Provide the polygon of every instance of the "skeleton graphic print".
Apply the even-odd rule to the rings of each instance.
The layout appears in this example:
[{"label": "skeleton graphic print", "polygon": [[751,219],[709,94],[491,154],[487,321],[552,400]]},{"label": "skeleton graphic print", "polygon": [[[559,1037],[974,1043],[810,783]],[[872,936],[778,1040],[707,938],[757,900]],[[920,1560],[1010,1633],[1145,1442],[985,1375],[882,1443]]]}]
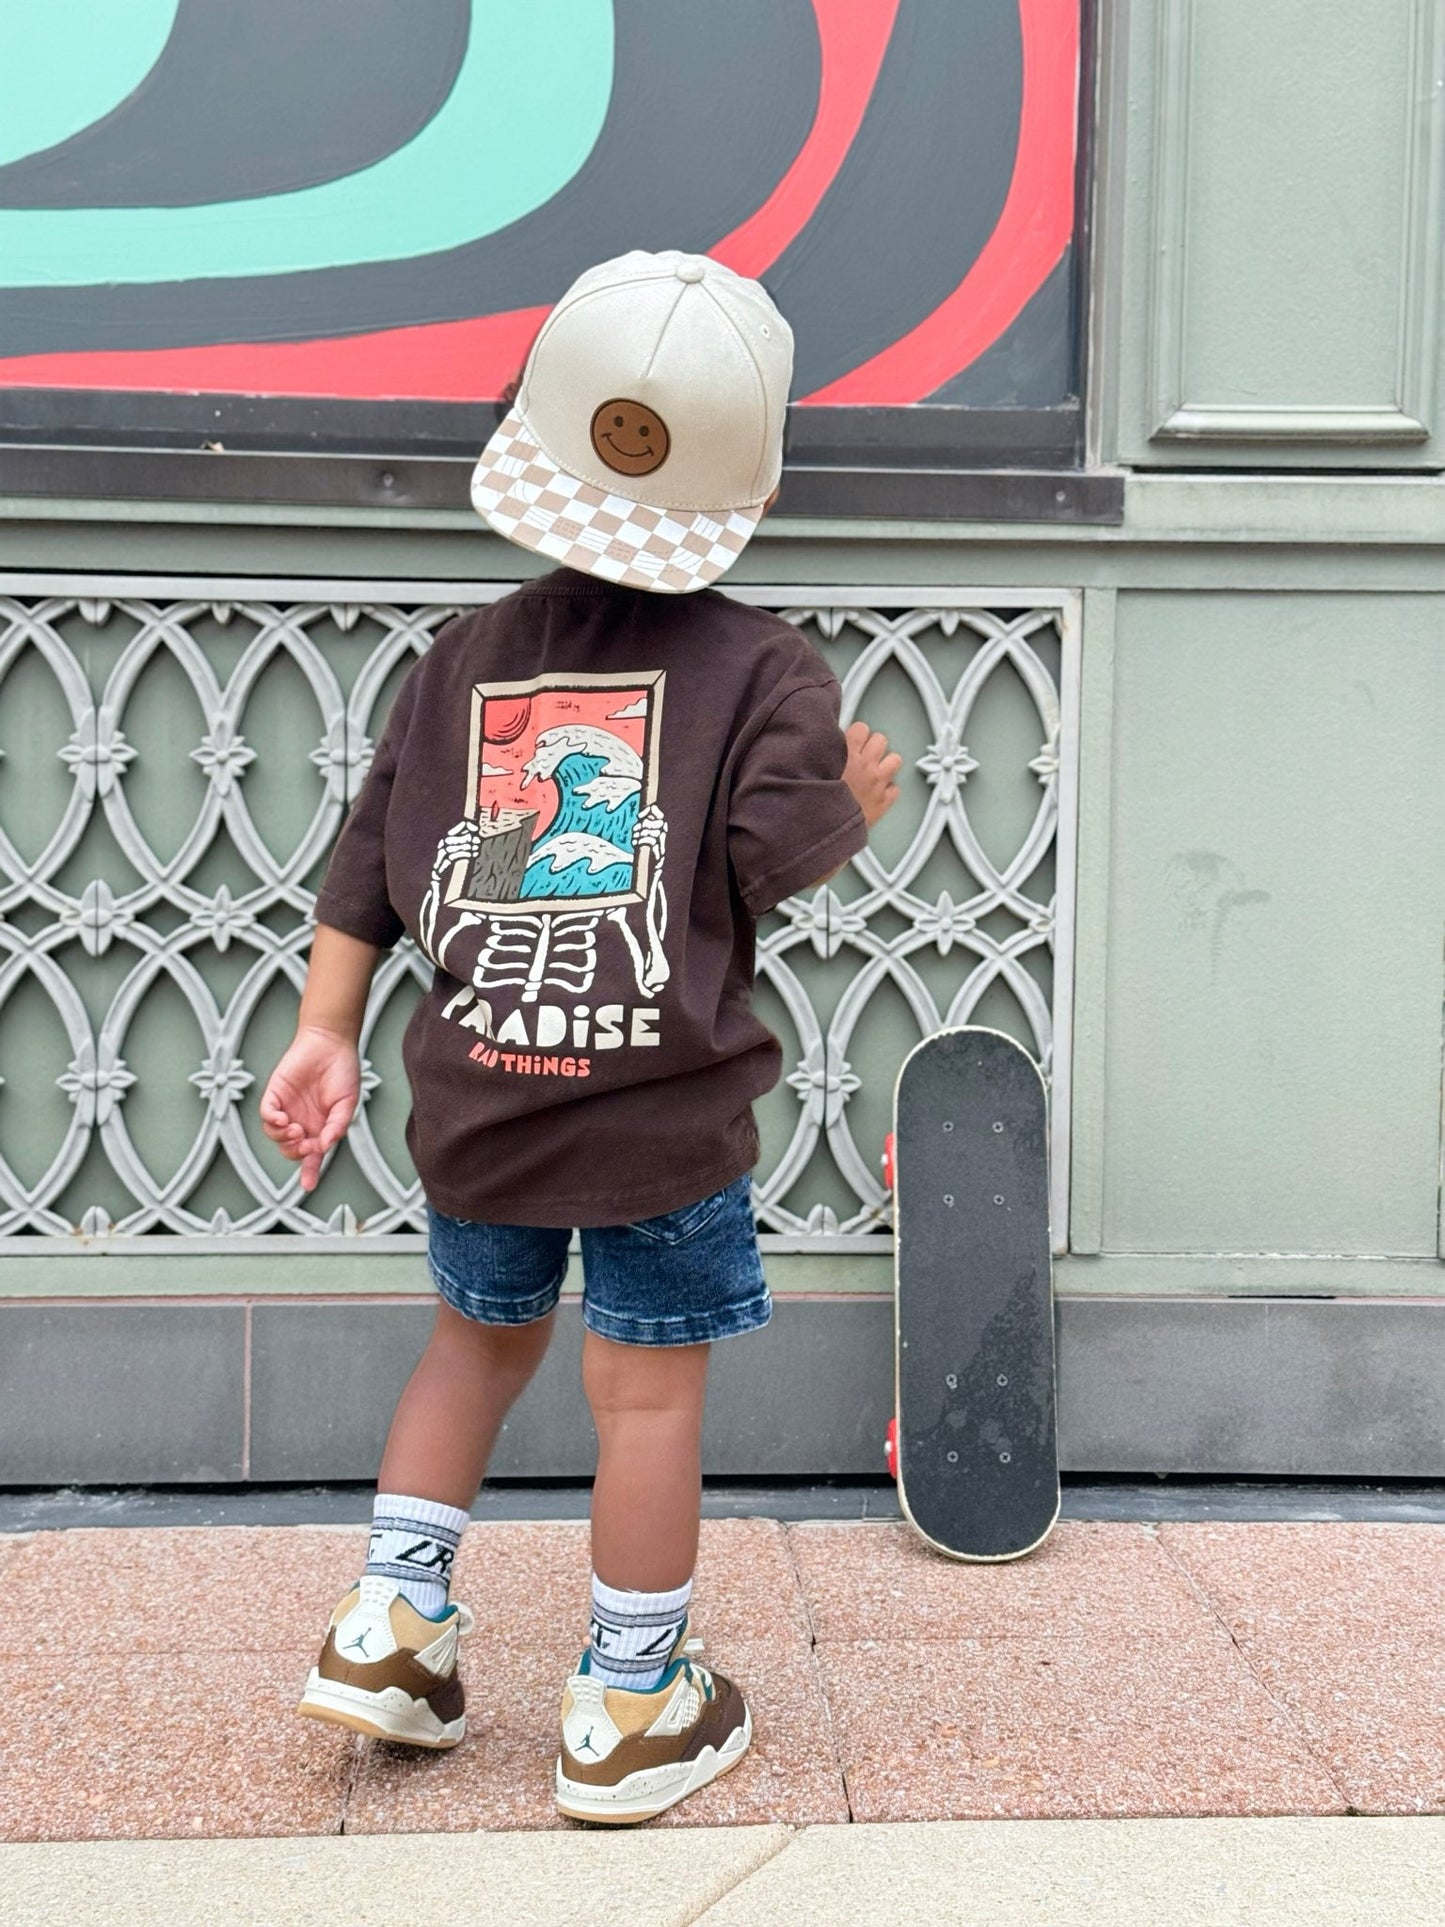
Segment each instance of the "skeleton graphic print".
[{"label": "skeleton graphic print", "polygon": [[471,689],[470,754],[463,813],[438,841],[420,916],[420,940],[435,964],[468,982],[472,1003],[490,993],[507,993],[521,1005],[535,1005],[551,992],[580,998],[592,991],[603,944],[620,945],[640,998],[651,999],[667,984],[665,867],[667,823],[655,796],[665,674],[659,671],[625,677],[579,674]]}]

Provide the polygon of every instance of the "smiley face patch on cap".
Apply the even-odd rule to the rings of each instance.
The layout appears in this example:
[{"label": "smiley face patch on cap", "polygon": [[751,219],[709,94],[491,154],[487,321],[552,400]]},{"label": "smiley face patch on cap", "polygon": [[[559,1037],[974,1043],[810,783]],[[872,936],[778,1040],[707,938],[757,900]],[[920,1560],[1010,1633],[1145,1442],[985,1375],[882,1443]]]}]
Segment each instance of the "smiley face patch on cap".
[{"label": "smiley face patch on cap", "polygon": [[621,474],[634,476],[649,474],[660,468],[667,458],[670,445],[669,431],[657,412],[627,398],[613,398],[601,404],[592,417],[591,434],[593,445],[600,459],[610,468]]}]

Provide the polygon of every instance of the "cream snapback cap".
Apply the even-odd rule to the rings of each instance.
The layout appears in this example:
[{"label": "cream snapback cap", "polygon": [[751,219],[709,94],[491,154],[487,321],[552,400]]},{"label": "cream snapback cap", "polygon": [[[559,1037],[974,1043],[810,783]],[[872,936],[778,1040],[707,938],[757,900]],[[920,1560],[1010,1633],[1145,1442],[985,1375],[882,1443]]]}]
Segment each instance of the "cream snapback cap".
[{"label": "cream snapback cap", "polygon": [[478,513],[498,534],[560,563],[625,586],[665,593],[688,593],[711,584],[735,561],[753,533],[781,473],[785,409],[792,370],[793,334],[762,287],[704,255],[634,251],[584,272],[553,309],[532,347],[515,404],[485,448],[472,475],[471,499]]}]

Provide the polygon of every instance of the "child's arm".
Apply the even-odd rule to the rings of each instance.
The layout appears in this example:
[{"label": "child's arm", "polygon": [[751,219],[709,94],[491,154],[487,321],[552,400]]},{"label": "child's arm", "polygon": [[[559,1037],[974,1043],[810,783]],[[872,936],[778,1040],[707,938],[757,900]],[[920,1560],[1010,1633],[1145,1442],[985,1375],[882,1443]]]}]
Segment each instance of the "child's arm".
[{"label": "child's arm", "polygon": [[324,1155],[342,1138],[352,1119],[360,1096],[359,1035],[371,979],[382,950],[322,923],[316,929],[295,1038],[272,1074],[259,1104],[263,1128],[287,1158],[301,1163],[300,1183],[304,1192],[315,1189]]},{"label": "child's arm", "polygon": [[360,1097],[361,1074],[358,1041],[372,977],[381,954],[403,936],[403,923],[389,899],[384,852],[386,818],[392,787],[426,659],[416,660],[401,684],[358,796],[341,829],[316,901],[316,926],[295,1037],[269,1080],[259,1106],[263,1129],[289,1159],[301,1163],[300,1182],[305,1193],[316,1188],[323,1159],[349,1128]]},{"label": "child's arm", "polygon": [[[902,765],[902,755],[889,751],[887,738],[859,719],[850,725],[845,734],[848,751],[843,779],[859,804],[870,832],[898,799],[900,790],[895,778]],[[845,868],[843,863],[817,879],[811,887],[816,888],[830,881]]]},{"label": "child's arm", "polygon": [[770,708],[753,731],[731,777],[728,832],[730,861],[743,904],[755,920],[786,898],[819,887],[864,847],[870,829],[896,801],[902,758],[889,752],[886,738],[861,721],[840,729],[841,689],[822,664],[803,663],[819,671],[819,680],[794,687]]}]

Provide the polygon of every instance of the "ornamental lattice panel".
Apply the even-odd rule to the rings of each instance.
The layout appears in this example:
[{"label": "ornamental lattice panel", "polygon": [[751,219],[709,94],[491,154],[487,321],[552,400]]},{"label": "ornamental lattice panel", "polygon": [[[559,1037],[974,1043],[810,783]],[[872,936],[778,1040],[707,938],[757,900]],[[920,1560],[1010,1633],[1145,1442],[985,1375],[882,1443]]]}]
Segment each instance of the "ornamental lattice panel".
[{"label": "ornamental lattice panel", "polygon": [[[418,585],[268,583],[11,577],[0,589],[0,1239],[11,1253],[182,1240],[213,1251],[263,1235],[374,1250],[415,1247],[425,1214],[402,1139],[407,1103],[398,1042],[427,965],[408,942],[382,961],[363,1034],[365,1098],[348,1138],[309,1200],[260,1132],[254,1101],[290,1033],[304,973],[312,895],[404,668],[458,610],[508,584],[447,603]],[[760,1105],[765,1150],[755,1193],[762,1230],[803,1249],[849,1248],[888,1230],[878,1159],[898,1063],[914,1041],[942,1025],[989,1023],[1020,1038],[1052,1078],[1055,1242],[1062,1244],[1067,1183],[1066,1098],[1077,640],[1075,597],[839,591],[803,606],[792,592],[743,591],[806,629],[842,679],[846,710],[885,730],[905,756],[904,796],[864,854],[831,886],[782,906],[761,928],[758,1005],[785,1045],[785,1082]]]}]

